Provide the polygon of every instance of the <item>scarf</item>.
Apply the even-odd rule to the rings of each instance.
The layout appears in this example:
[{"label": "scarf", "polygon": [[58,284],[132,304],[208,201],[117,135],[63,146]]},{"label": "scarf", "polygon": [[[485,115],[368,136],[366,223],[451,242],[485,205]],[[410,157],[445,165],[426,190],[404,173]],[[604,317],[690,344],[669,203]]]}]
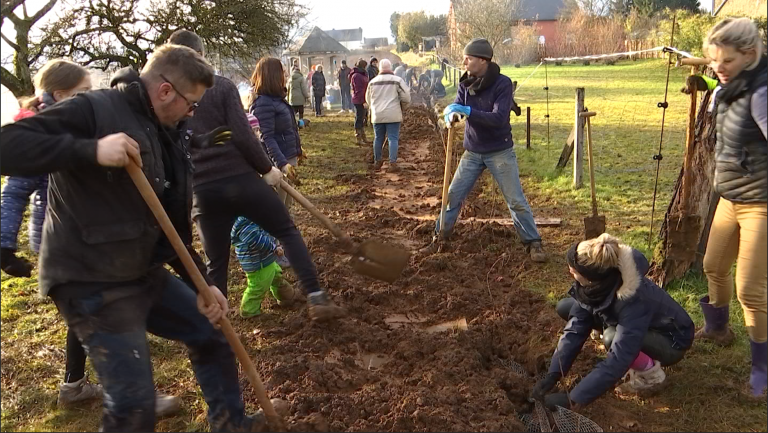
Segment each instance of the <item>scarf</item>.
[{"label": "scarf", "polygon": [[758,65],[754,68],[750,70],[743,70],[732,80],[725,84],[721,84],[721,88],[718,92],[718,100],[729,104],[739,97],[745,92],[749,90],[750,86],[754,82],[756,77],[761,74],[766,74],[766,69],[768,69],[768,61],[766,56],[762,56]]},{"label": "scarf", "polygon": [[579,263],[577,249],[579,242],[575,242],[567,252],[567,263],[581,275],[589,280],[592,284],[585,286],[577,281],[574,284],[574,296],[577,301],[592,307],[599,307],[613,292],[618,287],[622,284],[621,274],[618,268],[610,268],[605,270],[592,266],[586,266]]},{"label": "scarf", "polygon": [[475,95],[485,89],[493,85],[496,80],[500,75],[500,68],[495,62],[490,62],[486,73],[481,77],[470,76],[467,71],[461,76],[460,82],[464,83],[470,95]]}]

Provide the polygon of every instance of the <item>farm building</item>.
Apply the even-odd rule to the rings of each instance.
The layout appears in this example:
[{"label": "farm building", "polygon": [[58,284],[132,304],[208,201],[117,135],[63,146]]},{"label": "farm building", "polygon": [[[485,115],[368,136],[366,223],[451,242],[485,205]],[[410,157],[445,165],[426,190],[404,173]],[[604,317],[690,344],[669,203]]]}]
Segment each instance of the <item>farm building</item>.
[{"label": "farm building", "polygon": [[340,29],[324,30],[328,35],[337,41],[346,48],[350,50],[358,49],[362,48],[364,40],[362,27],[355,29]]}]

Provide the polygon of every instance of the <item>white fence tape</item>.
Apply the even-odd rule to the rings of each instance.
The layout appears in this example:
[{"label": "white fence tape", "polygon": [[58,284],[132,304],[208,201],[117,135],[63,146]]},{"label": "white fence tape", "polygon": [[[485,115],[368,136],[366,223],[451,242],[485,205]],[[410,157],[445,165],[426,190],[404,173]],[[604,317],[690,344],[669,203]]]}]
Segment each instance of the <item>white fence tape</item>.
[{"label": "white fence tape", "polygon": [[543,61],[548,62],[564,62],[582,60],[594,60],[617,57],[631,56],[651,52],[663,51],[672,52],[687,58],[695,57],[689,53],[682,51],[672,47],[659,46],[650,49],[634,51],[629,51],[625,52],[583,56],[552,58],[544,58]]}]

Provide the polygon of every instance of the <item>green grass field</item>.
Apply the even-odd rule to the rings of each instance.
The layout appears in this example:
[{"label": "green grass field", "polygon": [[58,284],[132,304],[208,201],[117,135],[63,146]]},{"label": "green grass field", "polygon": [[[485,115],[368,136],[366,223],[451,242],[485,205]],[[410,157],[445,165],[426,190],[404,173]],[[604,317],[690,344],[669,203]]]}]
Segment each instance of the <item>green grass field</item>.
[{"label": "green grass field", "polygon": [[[665,97],[666,62],[661,60],[624,61],[614,66],[548,66],[546,79],[544,66],[504,67],[502,72],[520,84],[516,99],[524,114],[512,119],[521,174],[534,211],[538,207],[560,208],[573,226],[581,226],[581,219],[589,214],[588,174],[585,170],[585,188],[573,190],[571,163],[562,174],[555,171],[555,165],[574,121],[575,87],[585,87],[587,108],[598,113],[592,122],[599,211],[607,216],[609,231],[648,254],[648,239],[656,163],[652,158],[658,151],[662,112],[656,105]],[[35,279],[12,279],[2,274],[2,431],[96,431],[101,414],[98,404],[62,409],[55,407],[57,386],[63,376],[65,328],[51,301],[38,298]],[[731,321],[739,338],[733,347],[724,349],[698,343],[682,363],[672,369],[674,384],[658,403],[644,413],[674,413],[675,421],[667,427],[671,430],[726,431],[766,431],[766,405],[740,397],[740,391],[749,375],[749,348],[740,308],[734,299]],[[157,388],[183,397],[183,414],[158,423],[158,431],[199,431],[206,428],[205,406],[181,346],[151,339]],[[659,227],[682,162],[688,98],[679,92],[687,71],[672,69],[669,84],[669,98],[659,182],[655,229]],[[302,175],[304,192],[343,195],[345,191],[333,181],[335,173],[312,168],[319,160],[344,151],[342,142],[351,142],[351,130],[345,126],[323,127],[334,119],[318,119],[318,127],[303,132],[316,146]],[[706,292],[706,280],[693,275],[670,286],[670,293],[687,309],[698,325],[702,321],[697,299]],[[541,290],[553,298],[553,286],[524,275],[519,284]],[[482,194],[501,210],[501,195],[488,177]],[[525,107],[532,107],[532,149],[525,150]],[[363,161],[357,167],[338,167],[338,173],[367,172]],[[545,116],[548,107],[544,85],[549,85],[549,135]],[[449,101],[455,93],[453,86],[447,86]]]}]

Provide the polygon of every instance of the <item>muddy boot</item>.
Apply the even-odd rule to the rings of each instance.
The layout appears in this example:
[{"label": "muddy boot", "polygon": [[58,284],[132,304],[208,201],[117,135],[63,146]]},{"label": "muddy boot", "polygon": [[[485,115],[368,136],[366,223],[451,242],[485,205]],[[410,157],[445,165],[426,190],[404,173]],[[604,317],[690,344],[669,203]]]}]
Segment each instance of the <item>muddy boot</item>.
[{"label": "muddy boot", "polygon": [[86,377],[83,378],[75,382],[69,383],[64,383],[59,386],[59,392],[57,404],[62,407],[86,400],[93,399],[101,399],[103,395],[103,390],[101,385],[89,383]]},{"label": "muddy boot", "polygon": [[312,321],[323,322],[341,318],[346,316],[346,312],[343,308],[336,306],[334,302],[329,298],[327,293],[323,290],[308,294],[309,314]]},{"label": "muddy boot", "polygon": [[418,251],[417,258],[424,258],[431,255],[435,254],[443,250],[448,243],[445,237],[441,238],[437,236],[433,236],[431,242],[426,246],[422,248]]},{"label": "muddy boot", "polygon": [[729,306],[720,307],[716,307],[710,304],[710,299],[708,295],[700,299],[700,303],[705,321],[705,325],[695,333],[695,339],[699,340],[708,340],[718,345],[727,346],[731,344],[734,339],[734,335],[728,324],[729,320]]},{"label": "muddy boot", "polygon": [[377,160],[379,161],[375,161],[373,166],[374,170],[378,171],[379,170],[381,169],[383,165],[383,161],[381,160]]},{"label": "muddy boot", "polygon": [[181,401],[179,397],[168,395],[162,392],[156,391],[155,396],[155,416],[158,418],[172,415],[180,411],[181,407]]},{"label": "muddy boot", "polygon": [[758,399],[765,403],[766,393],[766,389],[768,385],[768,342],[758,343],[750,340],[751,350],[752,366],[750,375],[749,388],[750,397]]},{"label": "muddy boot", "polygon": [[388,173],[396,173],[400,172],[400,168],[395,161],[394,163],[390,163],[387,170]]},{"label": "muddy boot", "polygon": [[657,393],[665,388],[667,384],[666,375],[661,366],[659,361],[654,361],[654,366],[646,371],[641,371],[630,369],[629,374],[629,380],[623,384],[616,388],[620,394],[627,395],[637,395],[642,397],[649,396]]},{"label": "muddy boot", "polygon": [[372,141],[369,141],[366,136],[366,133],[364,128],[362,128],[361,131],[362,141],[363,139],[364,144],[368,145],[372,144]]},{"label": "muddy boot", "polygon": [[526,253],[530,254],[531,260],[538,263],[543,263],[547,261],[547,256],[543,249],[541,242],[532,242],[525,246]]},{"label": "muddy boot", "polygon": [[279,306],[284,307],[290,307],[296,302],[304,299],[303,294],[287,281],[281,278],[279,282],[275,281],[270,289],[273,296],[277,301]]},{"label": "muddy boot", "polygon": [[366,143],[363,137],[363,133],[361,128],[357,128],[355,131],[356,140],[356,144],[359,146],[364,146],[367,144]]}]

